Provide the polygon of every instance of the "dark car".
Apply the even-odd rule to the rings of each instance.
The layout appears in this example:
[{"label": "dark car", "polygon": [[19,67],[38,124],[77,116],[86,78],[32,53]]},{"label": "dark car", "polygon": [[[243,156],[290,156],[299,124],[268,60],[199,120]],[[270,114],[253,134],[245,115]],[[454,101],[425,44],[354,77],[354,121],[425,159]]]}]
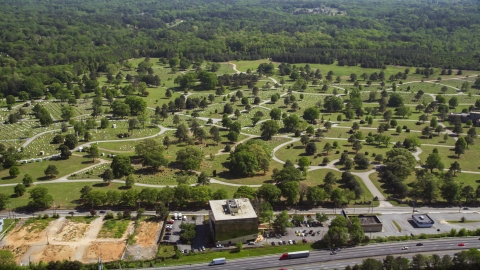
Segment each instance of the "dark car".
[{"label": "dark car", "polygon": [[417,243],[416,246],[423,246],[423,243]]},{"label": "dark car", "polygon": [[286,245],[286,241],[284,240],[282,241],[283,245]]},{"label": "dark car", "polygon": [[306,233],[307,231],[308,230],[303,230],[303,233]]},{"label": "dark car", "polygon": [[169,232],[166,232],[165,235],[171,235],[173,233]]},{"label": "dark car", "polygon": [[162,238],[165,240],[169,240],[170,238],[171,237],[167,235]]},{"label": "dark car", "polygon": [[313,232],[313,230],[311,230],[310,229],[309,234],[312,234]]},{"label": "dark car", "polygon": [[275,246],[275,242],[272,242],[271,245],[274,246]]},{"label": "dark car", "polygon": [[105,213],[105,210],[100,210],[99,213],[101,214]]}]

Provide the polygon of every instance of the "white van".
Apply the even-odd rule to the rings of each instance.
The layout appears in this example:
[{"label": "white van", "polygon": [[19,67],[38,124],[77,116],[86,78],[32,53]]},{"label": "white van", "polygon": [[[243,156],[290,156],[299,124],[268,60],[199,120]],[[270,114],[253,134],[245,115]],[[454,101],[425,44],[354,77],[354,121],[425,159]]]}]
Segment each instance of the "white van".
[{"label": "white van", "polygon": [[218,265],[226,264],[226,259],[224,258],[215,258],[217,259],[213,259],[210,263],[209,266]]},{"label": "white van", "polygon": [[182,218],[182,213],[178,213],[178,220],[181,220]]},{"label": "white van", "polygon": [[174,220],[177,220],[178,218],[178,213],[174,213]]},{"label": "white van", "polygon": [[187,219],[187,217],[185,216],[183,216],[183,221],[186,221]]}]

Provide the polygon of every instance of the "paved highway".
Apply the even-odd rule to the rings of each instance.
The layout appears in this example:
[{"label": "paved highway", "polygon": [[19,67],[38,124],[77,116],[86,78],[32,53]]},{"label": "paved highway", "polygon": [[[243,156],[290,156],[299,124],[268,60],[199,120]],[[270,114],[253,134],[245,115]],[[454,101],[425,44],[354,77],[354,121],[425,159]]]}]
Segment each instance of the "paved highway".
[{"label": "paved highway", "polygon": [[[357,247],[342,249],[335,255],[330,255],[330,251],[312,251],[308,258],[304,258],[288,260],[279,260],[281,254],[258,257],[246,259],[232,260],[227,260],[227,264],[222,266],[216,266],[220,269],[236,269],[240,270],[247,269],[266,269],[267,267],[271,269],[290,268],[292,267],[304,269],[310,269],[313,265],[317,265],[313,268],[318,269],[318,265],[327,264],[331,266],[339,263],[333,264],[330,262],[340,260],[340,261],[349,260],[359,262],[365,258],[380,256],[380,258],[388,255],[403,256],[411,256],[418,253],[429,252],[436,254],[443,254],[444,251],[450,252],[463,250],[471,248],[480,248],[480,240],[476,237],[468,237],[464,238],[454,238],[416,241],[380,244]],[[151,269],[211,269],[212,266],[208,266],[209,260],[202,264],[198,264],[186,266],[148,268]],[[401,250],[405,246],[410,248],[407,250]],[[466,246],[458,246],[459,243],[464,243]],[[423,243],[423,246],[417,246],[418,243]],[[251,254],[254,254],[254,250],[250,250]],[[248,249],[243,252],[248,252]]]},{"label": "paved highway", "polygon": [[[361,264],[363,260],[367,258],[371,258],[382,261],[386,256],[377,256],[373,257],[370,257],[340,260],[336,260],[319,263],[306,264],[291,266],[284,269],[307,270],[331,270],[338,269],[340,270],[344,268],[349,265],[353,267],[356,264]],[[439,252],[420,252],[413,254],[414,253],[405,254],[401,253],[397,254],[388,254],[396,257],[400,257],[407,258],[411,260],[414,255],[420,253],[426,256],[430,256],[436,254],[441,257],[444,255],[448,255],[453,258],[454,254],[459,251],[457,250],[453,251],[446,251],[438,253]],[[278,270],[278,268],[268,268],[265,270]]]},{"label": "paved highway", "polygon": [[[457,207],[436,208],[434,207],[423,207],[419,208],[415,208],[421,213],[480,213],[480,209],[476,208],[469,208],[469,210],[464,210]],[[409,207],[397,207],[374,207],[373,212],[376,213],[385,215],[392,214],[406,214],[413,213],[413,209]],[[314,208],[306,211],[300,210],[289,210],[290,215],[295,213],[300,214],[313,214],[318,213],[335,214],[340,214],[341,209],[338,208],[335,210],[331,208]],[[22,218],[31,217],[40,214],[47,214],[51,215],[54,211],[52,209],[44,211],[40,211],[33,213],[14,212],[14,213],[17,218]],[[348,214],[372,213],[372,208],[362,208],[345,208]],[[89,211],[87,210],[80,212],[76,210],[59,210],[55,211],[62,216],[70,215],[68,213],[73,211],[76,216],[89,215]],[[175,211],[177,212],[181,212],[188,215],[207,215],[209,211],[205,209],[201,210],[195,211]],[[9,212],[7,211],[0,212],[0,217],[9,218]],[[155,215],[155,211],[146,211],[145,215]],[[105,209],[105,211],[111,211],[106,209]],[[171,213],[176,212],[172,210]],[[279,211],[275,211],[277,214]]]}]

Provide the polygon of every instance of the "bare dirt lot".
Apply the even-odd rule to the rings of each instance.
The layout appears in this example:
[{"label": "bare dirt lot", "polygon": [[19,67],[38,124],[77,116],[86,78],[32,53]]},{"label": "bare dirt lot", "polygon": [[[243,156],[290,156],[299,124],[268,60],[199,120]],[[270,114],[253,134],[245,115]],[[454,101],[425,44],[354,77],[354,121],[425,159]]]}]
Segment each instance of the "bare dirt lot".
[{"label": "bare dirt lot", "polygon": [[163,226],[163,222],[159,222],[155,220],[148,221],[144,221],[139,224],[135,231],[137,235],[134,237],[135,243],[128,246],[126,254],[125,259],[136,260],[153,258],[156,254],[158,246],[157,243],[160,236],[161,230]]},{"label": "bare dirt lot", "polygon": [[119,260],[124,250],[126,244],[125,241],[114,241],[110,242],[94,242],[90,244],[87,248],[86,252],[84,254],[82,261],[86,263],[92,263],[98,261],[98,258],[101,257],[103,261],[110,261]]},{"label": "bare dirt lot", "polygon": [[[28,264],[29,260],[33,262],[45,261],[44,262],[60,260],[77,260],[87,263],[96,262],[100,256],[103,261],[119,260],[123,253],[128,235],[134,232],[133,222],[130,223],[126,231],[121,238],[107,238],[99,239],[98,235],[104,223],[103,217],[94,218],[84,222],[81,218],[70,220],[63,217],[58,219],[41,220],[35,220],[29,224],[25,225],[25,221],[20,222],[15,229],[10,232],[0,244],[0,248],[8,249],[13,251],[17,263]],[[145,235],[145,243],[149,237]],[[150,227],[144,230],[148,230],[153,229]]]}]

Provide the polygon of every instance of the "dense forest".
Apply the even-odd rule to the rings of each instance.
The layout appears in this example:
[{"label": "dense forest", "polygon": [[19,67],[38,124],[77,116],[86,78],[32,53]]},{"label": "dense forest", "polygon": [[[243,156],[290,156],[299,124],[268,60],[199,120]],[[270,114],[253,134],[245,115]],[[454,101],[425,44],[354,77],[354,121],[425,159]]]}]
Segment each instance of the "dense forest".
[{"label": "dense forest", "polygon": [[[45,0],[41,1],[25,0],[12,1],[2,0],[0,14],[0,77],[0,91],[4,93],[18,78],[11,74],[25,74],[45,73],[63,82],[89,71],[104,71],[107,64],[120,62],[126,59],[145,56],[170,58],[181,57],[192,60],[225,61],[239,59],[252,59],[271,58],[275,61],[294,63],[306,62],[330,64],[337,60],[339,65],[358,65],[377,68],[390,64],[412,66],[469,69],[480,69],[480,2],[476,0],[429,0],[425,1],[409,0],[365,0],[361,1],[341,0],[178,0],[174,1],[128,0]],[[70,72],[66,78],[63,73],[66,69]]]}]

